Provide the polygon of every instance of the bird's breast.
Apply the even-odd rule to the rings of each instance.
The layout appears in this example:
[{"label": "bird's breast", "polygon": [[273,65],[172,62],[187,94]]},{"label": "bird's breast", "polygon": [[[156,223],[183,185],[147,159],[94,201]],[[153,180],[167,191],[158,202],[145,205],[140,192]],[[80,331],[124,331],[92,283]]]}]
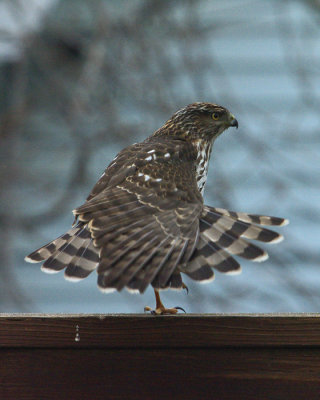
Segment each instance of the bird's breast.
[{"label": "bird's breast", "polygon": [[201,194],[203,194],[203,193],[207,178],[208,167],[211,153],[212,143],[213,142],[204,142],[203,140],[195,142],[196,149],[197,149],[196,172],[196,178],[198,187]]}]

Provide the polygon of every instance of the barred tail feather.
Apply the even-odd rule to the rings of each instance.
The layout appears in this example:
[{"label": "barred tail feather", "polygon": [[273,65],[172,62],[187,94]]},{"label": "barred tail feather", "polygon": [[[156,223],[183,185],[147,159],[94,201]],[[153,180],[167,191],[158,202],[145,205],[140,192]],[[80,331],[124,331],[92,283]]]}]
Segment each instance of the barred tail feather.
[{"label": "barred tail feather", "polygon": [[267,253],[255,245],[243,239],[230,231],[226,231],[217,223],[212,225],[203,219],[204,220],[200,220],[200,229],[202,232],[202,236],[204,236],[210,241],[217,244],[220,248],[224,248],[228,252],[234,255],[237,255],[248,259],[252,261],[263,261],[268,258]]},{"label": "barred tail feather", "polygon": [[255,240],[267,243],[277,243],[283,240],[283,235],[263,227],[260,225],[281,226],[286,225],[289,221],[282,218],[249,214],[242,213],[238,213],[219,208],[204,206],[203,214],[200,219],[200,236],[197,245],[190,262],[181,270],[195,280],[208,280],[206,273],[209,277],[209,271],[207,267],[213,268],[223,273],[230,274],[237,274],[241,272],[241,265],[235,260],[234,256],[239,256],[254,261],[262,262],[268,258],[268,254],[257,246],[246,239]]},{"label": "barred tail feather", "polygon": [[[90,273],[96,269],[99,261],[99,257],[97,249],[93,246],[93,242],[89,237],[78,250],[75,256],[68,265],[65,270],[64,276],[66,280],[74,281],[78,281],[83,279],[87,277]],[[87,243],[86,247],[83,246]]]},{"label": "barred tail feather", "polygon": [[215,276],[213,271],[211,267],[208,263],[207,260],[202,254],[198,253],[188,264],[186,268],[183,272],[192,279],[198,281],[205,283],[214,280]]},{"label": "barred tail feather", "polygon": [[25,258],[26,261],[31,262],[44,262],[41,268],[42,271],[48,273],[56,273],[66,268],[65,275],[65,279],[77,281],[84,278],[90,274],[96,267],[99,260],[98,250],[94,247],[87,227],[80,223],[79,225],[70,229],[69,231],[53,241],[35,251]]},{"label": "barred tail feather", "polygon": [[211,242],[205,237],[201,236],[197,250],[194,255],[194,259],[199,255],[204,257],[208,265],[212,266],[218,271],[222,273],[231,274],[237,274],[241,273],[241,267],[239,263],[234,259],[232,255],[222,248],[215,243]]},{"label": "barred tail feather", "polygon": [[65,244],[69,241],[72,236],[78,232],[80,228],[78,227],[73,227],[66,233],[38,249],[33,252],[27,256],[25,257],[25,261],[29,262],[30,263],[36,263],[41,262],[45,260],[55,253],[55,251],[62,247]]},{"label": "barred tail feather", "polygon": [[[83,279],[96,269],[98,273],[98,286],[103,292],[120,291],[125,287],[130,291],[143,293],[150,283],[155,289],[181,289],[183,285],[181,273],[185,274],[195,281],[208,282],[214,279],[214,269],[222,273],[237,274],[241,272],[241,267],[235,255],[253,261],[264,261],[268,257],[267,253],[249,240],[270,243],[277,243],[283,239],[282,235],[260,225],[283,226],[289,222],[282,218],[240,213],[204,205],[199,216],[194,209],[177,208],[174,213],[170,210],[156,216],[146,209],[146,205],[139,203],[131,194],[120,192],[118,198],[116,189],[108,201],[109,208],[106,208],[101,198],[88,202],[83,206],[78,208],[75,213],[79,218],[80,222],[66,233],[27,256],[25,261],[34,262],[43,262],[42,270],[49,273],[54,273],[65,269],[65,278],[74,281]],[[185,213],[188,218],[184,220]]]},{"label": "barred tail feather", "polygon": [[270,216],[265,216],[254,214],[250,214],[239,212],[230,211],[225,209],[220,208],[216,208],[206,205],[204,208],[205,211],[210,211],[214,213],[230,217],[236,220],[252,224],[252,223],[260,225],[273,226],[284,226],[290,223],[288,219]]}]

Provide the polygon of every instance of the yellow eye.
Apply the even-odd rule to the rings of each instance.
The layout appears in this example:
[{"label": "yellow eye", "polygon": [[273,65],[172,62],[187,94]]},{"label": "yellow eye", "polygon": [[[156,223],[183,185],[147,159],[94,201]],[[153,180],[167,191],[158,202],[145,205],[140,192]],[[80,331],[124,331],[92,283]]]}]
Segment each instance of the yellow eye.
[{"label": "yellow eye", "polygon": [[219,114],[218,113],[214,113],[213,112],[212,117],[214,120],[218,120],[219,118]]}]

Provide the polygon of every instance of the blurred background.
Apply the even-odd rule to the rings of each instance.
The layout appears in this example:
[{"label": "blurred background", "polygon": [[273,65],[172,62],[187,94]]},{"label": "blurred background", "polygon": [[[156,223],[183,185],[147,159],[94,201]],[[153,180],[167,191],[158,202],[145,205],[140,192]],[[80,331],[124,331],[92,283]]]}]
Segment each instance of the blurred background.
[{"label": "blurred background", "polygon": [[265,246],[271,258],[261,265],[242,261],[243,273],[235,277],[216,274],[216,280],[208,285],[194,284],[186,278],[190,293],[169,291],[161,295],[166,306],[183,306],[189,312],[320,312],[319,222],[320,200],[320,1],[238,0],[220,1],[104,0],[1,0],[0,5],[0,127],[1,189],[0,312],[142,312],[145,305],[155,306],[152,288],[142,296],[127,293],[102,294],[96,287],[96,273],[78,283],[65,282],[63,273],[48,275],[40,272],[40,265],[24,263],[24,256],[67,230],[73,221],[71,210],[81,204],[105,168],[123,147],[142,140],[158,128],[179,108],[195,101],[214,102],[228,107],[239,121],[239,129],[226,132],[215,142],[205,194],[206,204],[240,211],[287,217],[292,223],[281,230],[286,240],[278,246]]}]

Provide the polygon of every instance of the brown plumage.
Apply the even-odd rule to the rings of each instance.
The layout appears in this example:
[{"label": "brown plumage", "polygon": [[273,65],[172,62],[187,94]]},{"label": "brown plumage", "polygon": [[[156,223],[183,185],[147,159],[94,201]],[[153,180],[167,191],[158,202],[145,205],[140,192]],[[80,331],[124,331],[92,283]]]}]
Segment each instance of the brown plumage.
[{"label": "brown plumage", "polygon": [[238,213],[204,205],[202,198],[213,141],[229,126],[238,127],[237,119],[226,109],[217,105],[206,103],[194,103],[178,111],[158,130],[144,141],[130,146],[120,152],[106,169],[83,205],[73,211],[76,218],[76,224],[65,234],[30,254],[25,260],[32,262],[43,262],[42,271],[55,272],[65,269],[65,279],[81,280],[97,269],[99,289],[107,291],[126,289],[143,293],[150,283],[156,290],[168,288],[180,289],[186,286],[182,283],[181,272],[198,281],[208,281],[214,278],[214,269],[226,273],[239,273],[241,269],[234,255],[254,261],[264,261],[268,255],[249,240],[274,243],[283,239],[280,235],[260,225],[286,225],[287,219]]}]

